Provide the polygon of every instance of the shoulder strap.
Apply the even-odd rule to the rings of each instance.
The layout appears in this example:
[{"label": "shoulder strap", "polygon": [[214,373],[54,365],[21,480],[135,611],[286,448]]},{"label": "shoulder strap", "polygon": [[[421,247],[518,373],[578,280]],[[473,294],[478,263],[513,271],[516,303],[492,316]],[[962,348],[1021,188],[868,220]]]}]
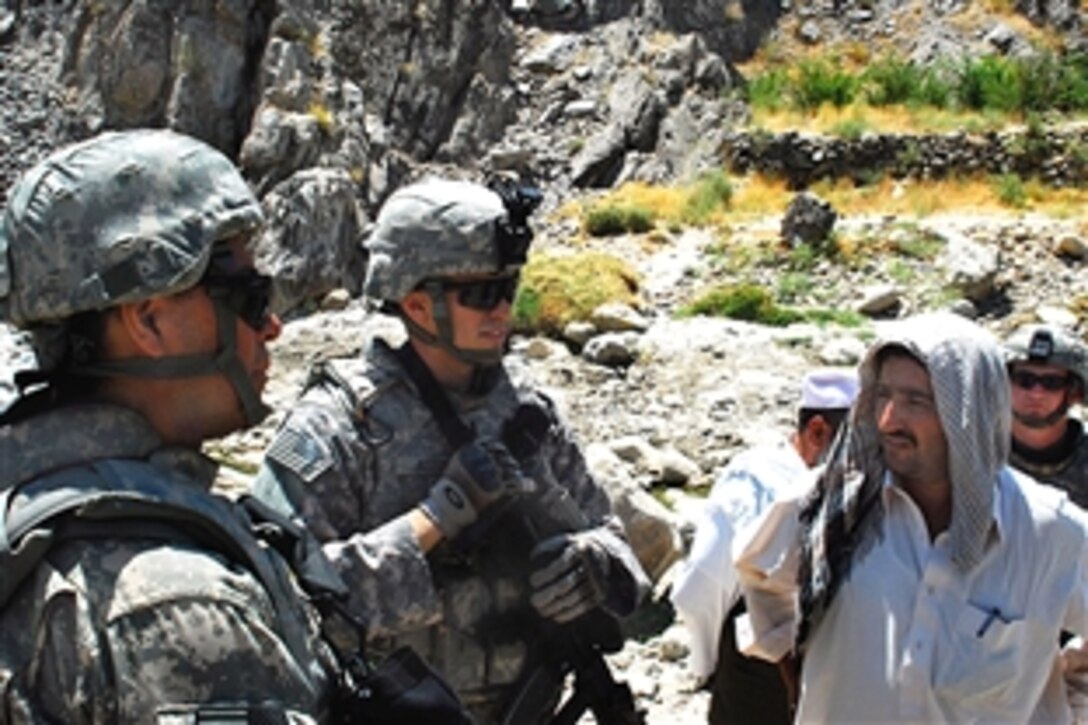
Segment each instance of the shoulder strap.
[{"label": "shoulder strap", "polygon": [[[256,576],[272,601],[285,639],[293,651],[305,651],[307,635],[304,614],[297,605],[297,598],[255,537],[256,527],[246,509],[176,482],[162,480],[161,470],[149,471],[150,465],[143,461],[107,460],[61,471],[38,482],[33,498],[13,511],[9,511],[12,489],[0,492],[0,608],[7,602],[27,576],[61,538],[88,537],[93,526],[102,529],[97,535],[109,535],[188,540],[221,553],[243,566]],[[333,581],[327,572],[309,579],[300,575],[300,581],[327,583]],[[329,586],[333,597],[347,592],[341,582]]]},{"label": "shoulder strap", "polygon": [[422,400],[431,412],[447,440],[454,449],[458,449],[474,440],[476,436],[475,431],[465,423],[457,413],[445,392],[425,363],[421,360],[411,344],[406,343],[393,351],[419,392]]}]

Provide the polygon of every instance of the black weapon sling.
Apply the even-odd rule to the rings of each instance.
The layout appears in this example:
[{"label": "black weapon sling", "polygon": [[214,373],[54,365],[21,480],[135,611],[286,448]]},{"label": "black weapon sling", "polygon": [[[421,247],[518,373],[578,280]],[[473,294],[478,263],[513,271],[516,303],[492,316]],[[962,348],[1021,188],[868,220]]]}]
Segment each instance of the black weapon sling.
[{"label": "black weapon sling", "polygon": [[[615,680],[600,650],[573,633],[569,626],[560,628],[571,635],[562,638],[568,645],[568,651],[559,664],[562,668],[557,682],[560,686],[568,673],[574,671],[576,675],[574,692],[551,719],[552,725],[574,725],[586,710],[591,710],[601,725],[636,725],[645,721],[635,706],[632,693],[628,686]],[[476,440],[476,433],[458,414],[445,391],[410,343],[403,343],[394,353],[418,391],[422,400],[430,411],[447,441],[455,450]],[[514,722],[508,714],[503,722]]]}]

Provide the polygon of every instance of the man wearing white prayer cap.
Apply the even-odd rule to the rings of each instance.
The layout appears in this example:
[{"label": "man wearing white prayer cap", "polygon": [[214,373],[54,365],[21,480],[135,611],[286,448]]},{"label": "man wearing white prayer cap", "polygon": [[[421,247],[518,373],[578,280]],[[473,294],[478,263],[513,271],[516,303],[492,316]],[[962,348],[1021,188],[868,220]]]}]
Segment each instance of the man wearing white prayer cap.
[{"label": "man wearing white prayer cap", "polygon": [[692,549],[673,586],[671,599],[690,634],[691,670],[712,692],[708,720],[710,724],[743,722],[788,723],[790,719],[787,696],[775,665],[741,655],[735,648],[734,619],[745,610],[735,570],[732,565],[732,548],[743,539],[744,530],[777,498],[811,482],[810,469],[819,463],[829,448],[856,395],[859,381],[853,369],[821,368],[810,372],[803,377],[797,424],[789,438],[778,445],[752,448],[738,455],[719,474],[698,523]]}]

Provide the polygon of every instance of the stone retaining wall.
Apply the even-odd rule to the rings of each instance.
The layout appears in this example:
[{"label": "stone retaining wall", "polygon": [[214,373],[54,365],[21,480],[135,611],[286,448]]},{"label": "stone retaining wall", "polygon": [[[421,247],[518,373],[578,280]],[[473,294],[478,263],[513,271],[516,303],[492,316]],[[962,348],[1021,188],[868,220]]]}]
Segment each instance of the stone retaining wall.
[{"label": "stone retaining wall", "polygon": [[937,179],[960,175],[1016,173],[1025,178],[1033,177],[1055,187],[1088,185],[1088,125],[1054,130],[1025,130],[971,134],[964,132],[934,135],[867,134],[851,139],[792,132],[777,134],[758,132],[733,133],[727,136],[724,149],[727,167],[734,173],[757,172],[786,178],[791,188],[802,189],[820,180],[848,177],[864,184],[886,174],[899,178]]}]

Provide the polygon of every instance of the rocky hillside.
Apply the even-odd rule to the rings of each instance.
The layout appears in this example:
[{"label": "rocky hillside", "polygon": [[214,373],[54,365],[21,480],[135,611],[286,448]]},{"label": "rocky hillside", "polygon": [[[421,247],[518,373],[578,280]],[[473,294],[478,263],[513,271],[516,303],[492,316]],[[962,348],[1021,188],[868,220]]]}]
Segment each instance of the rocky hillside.
[{"label": "rocky hillside", "polygon": [[[167,125],[202,137],[236,158],[266,205],[271,222],[259,248],[262,263],[280,276],[279,303],[289,321],[276,347],[269,396],[277,412],[265,425],[209,447],[226,464],[228,492],[244,487],[276,422],[295,396],[308,364],[321,356],[354,354],[385,320],[367,315],[357,295],[365,262],[359,242],[381,201],[399,184],[431,172],[477,177],[493,171],[515,172],[541,183],[547,199],[538,219],[538,251],[560,256],[602,252],[630,266],[639,288],[629,304],[590,310],[554,336],[518,335],[512,357],[554,393],[587,446],[594,470],[609,486],[661,594],[668,587],[670,565],[681,555],[700,496],[719,468],[743,447],[776,440],[790,429],[800,376],[813,365],[853,365],[884,320],[935,307],[951,307],[1000,333],[1027,319],[1055,320],[1082,329],[1088,308],[1088,212],[1083,206],[1052,215],[966,206],[936,215],[908,213],[892,206],[903,185],[876,188],[884,197],[861,212],[831,209],[809,196],[761,215],[703,224],[658,223],[648,232],[596,237],[585,234],[583,212],[629,181],[678,186],[723,166],[751,110],[733,92],[765,57],[862,46],[892,49],[920,61],[966,53],[1025,53],[1036,41],[1070,49],[1084,43],[1084,12],[1077,0],[1033,0],[1016,4],[949,0],[840,0],[769,3],[758,0],[538,0],[386,3],[369,0],[234,0],[228,3],[40,3],[12,0],[0,8],[0,191],[52,146],[108,128]],[[656,722],[700,723],[706,702],[686,677],[684,638],[660,599],[634,628],[641,637],[615,658]],[[707,290],[743,284],[760,286],[794,308],[832,312],[782,326],[680,314]],[[810,182],[814,169],[849,168],[837,143],[808,140],[803,153],[781,152],[781,166]],[[31,361],[16,335],[0,324],[0,407],[11,396],[10,373]],[[823,245],[832,230],[836,249]]]}]

